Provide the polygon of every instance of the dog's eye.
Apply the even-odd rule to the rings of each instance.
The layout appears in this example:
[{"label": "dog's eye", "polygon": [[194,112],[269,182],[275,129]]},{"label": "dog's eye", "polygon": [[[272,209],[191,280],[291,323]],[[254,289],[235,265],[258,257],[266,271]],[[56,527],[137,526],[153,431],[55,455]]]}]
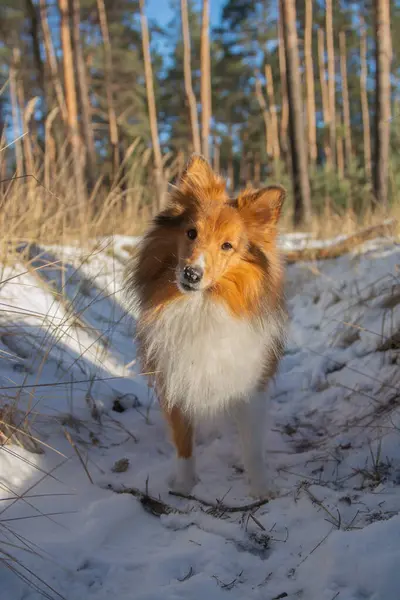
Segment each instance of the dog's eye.
[{"label": "dog's eye", "polygon": [[231,250],[233,247],[231,243],[227,242],[226,242],[222,244],[221,249],[225,251]]},{"label": "dog's eye", "polygon": [[192,240],[196,239],[197,235],[197,233],[196,229],[192,228],[194,229],[190,229],[187,231],[187,235],[190,240]]}]

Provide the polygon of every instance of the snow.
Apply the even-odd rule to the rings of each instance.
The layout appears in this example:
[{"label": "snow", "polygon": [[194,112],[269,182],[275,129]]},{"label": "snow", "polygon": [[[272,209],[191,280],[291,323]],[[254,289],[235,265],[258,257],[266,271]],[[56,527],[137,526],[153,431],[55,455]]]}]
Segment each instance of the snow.
[{"label": "snow", "polygon": [[[255,600],[281,598],[312,600],[398,600],[400,585],[400,437],[398,332],[400,328],[400,248],[378,239],[339,259],[292,265],[287,269],[287,294],[291,323],[287,350],[270,394],[266,458],[275,474],[280,496],[252,512],[209,511],[201,502],[170,496],[166,480],[173,464],[173,451],[156,400],[135,362],[134,321],[125,311],[122,289],[123,267],[137,239],[119,236],[99,241],[91,250],[65,246],[31,249],[28,264],[23,252],[13,266],[3,266],[0,293],[0,354],[1,407],[18,405],[17,426],[29,410],[31,429],[42,452],[31,452],[16,444],[0,446],[0,600],[39,600],[40,592],[16,576],[15,568],[50,598],[139,600],[225,598]],[[197,457],[200,480],[193,492],[197,499],[234,506],[251,503],[243,476],[237,435],[232,423],[221,419],[203,425],[198,434]],[[164,502],[174,510],[160,516],[130,493],[115,493],[132,487]],[[287,237],[286,248],[303,247],[313,241],[305,235]]]}]

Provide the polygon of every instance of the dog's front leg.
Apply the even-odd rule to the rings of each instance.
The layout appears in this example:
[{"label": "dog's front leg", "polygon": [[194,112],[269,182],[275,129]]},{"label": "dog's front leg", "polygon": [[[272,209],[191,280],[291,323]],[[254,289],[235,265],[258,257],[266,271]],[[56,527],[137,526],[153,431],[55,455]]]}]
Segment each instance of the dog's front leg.
[{"label": "dog's front leg", "polygon": [[178,406],[168,407],[167,403],[162,403],[162,407],[170,427],[172,436],[172,440],[176,450],[176,463],[175,470],[168,481],[169,484],[174,491],[186,494],[190,493],[197,481],[195,469],[195,460],[193,454],[193,426],[190,420],[181,410]]},{"label": "dog's front leg", "polygon": [[244,466],[246,472],[249,480],[251,495],[255,497],[272,497],[276,495],[276,490],[271,477],[264,462],[264,438],[266,423],[266,412],[267,400],[265,391],[260,391],[255,393],[253,397],[242,401],[236,406],[235,415],[241,443]]}]

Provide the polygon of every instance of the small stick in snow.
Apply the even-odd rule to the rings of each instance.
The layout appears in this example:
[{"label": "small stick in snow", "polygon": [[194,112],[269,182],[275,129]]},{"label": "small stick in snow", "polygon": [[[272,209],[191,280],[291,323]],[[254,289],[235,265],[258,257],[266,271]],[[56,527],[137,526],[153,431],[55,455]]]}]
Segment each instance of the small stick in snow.
[{"label": "small stick in snow", "polygon": [[140,502],[145,510],[155,516],[159,517],[164,514],[178,513],[179,514],[187,514],[186,512],[178,509],[167,504],[160,499],[158,499],[148,494],[148,479],[146,482],[146,492],[143,492],[138,489],[130,487],[131,488],[116,489],[110,484],[106,487],[116,493],[121,494],[130,494],[139,499]]},{"label": "small stick in snow", "polygon": [[91,484],[94,484],[93,480],[85,463],[78,449],[69,432],[65,429],[64,428],[64,433],[67,440],[70,444],[74,450]]},{"label": "small stick in snow", "polygon": [[245,505],[231,506],[217,500],[217,503],[213,503],[208,501],[189,494],[188,495],[178,492],[170,491],[169,494],[180,498],[197,502],[212,509],[222,512],[244,512],[251,511],[264,505],[268,503],[270,499],[261,499],[257,501]]}]

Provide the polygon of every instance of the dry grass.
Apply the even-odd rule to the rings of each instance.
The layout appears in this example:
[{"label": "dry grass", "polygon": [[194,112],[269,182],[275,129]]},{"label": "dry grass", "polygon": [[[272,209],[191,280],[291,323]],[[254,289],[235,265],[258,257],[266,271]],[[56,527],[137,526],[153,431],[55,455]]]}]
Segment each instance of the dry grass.
[{"label": "dry grass", "polygon": [[[39,142],[33,131],[29,131],[7,143],[3,134],[0,140],[0,230],[1,234],[0,257],[17,241],[40,242],[74,242],[85,245],[88,240],[106,235],[123,234],[131,235],[141,233],[159,206],[158,192],[151,150],[139,139],[134,140],[122,158],[119,170],[111,181],[108,161],[97,165],[97,180],[88,191],[77,181],[73,158],[69,148],[68,139],[61,141],[54,131],[57,114],[50,112],[44,125],[45,135],[43,142]],[[400,202],[396,202],[389,215],[380,210],[371,210],[371,199],[366,197],[363,210],[356,215],[351,209],[344,210],[337,207],[332,199],[326,198],[323,210],[313,217],[309,232],[315,238],[328,238],[340,234],[355,234],[359,229],[377,225],[390,216],[400,222]],[[163,157],[164,187],[178,176],[184,165],[185,157],[182,153],[176,156],[168,154]],[[290,193],[282,221],[282,231],[288,232],[293,230],[292,221],[293,214]],[[11,171],[17,146],[25,156],[23,173]],[[30,124],[32,106],[28,105],[22,115],[24,123]],[[277,176],[281,183],[287,183],[287,175]],[[85,169],[85,154],[82,149],[81,166]]]}]

